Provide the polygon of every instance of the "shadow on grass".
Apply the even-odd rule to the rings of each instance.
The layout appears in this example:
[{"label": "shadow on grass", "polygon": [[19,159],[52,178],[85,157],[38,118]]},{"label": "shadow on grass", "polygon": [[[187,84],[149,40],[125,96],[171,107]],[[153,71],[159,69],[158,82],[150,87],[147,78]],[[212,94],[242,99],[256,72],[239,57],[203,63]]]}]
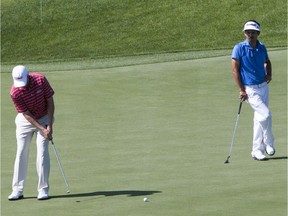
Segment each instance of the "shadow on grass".
[{"label": "shadow on grass", "polygon": [[105,197],[112,196],[116,196],[125,195],[129,197],[137,196],[141,196],[150,195],[157,193],[161,193],[161,191],[148,191],[130,190],[121,190],[119,191],[102,191],[86,193],[71,194],[55,196],[51,196],[51,198],[74,198],[78,197],[78,198],[82,197],[86,197],[103,196],[107,196]]},{"label": "shadow on grass", "polygon": [[282,156],[280,157],[272,157],[268,159],[271,160],[285,160],[286,159],[287,161],[288,157],[288,156]]},{"label": "shadow on grass", "polygon": [[[61,198],[81,198],[90,197],[90,198],[103,196],[107,197],[112,196],[118,196],[125,195],[129,197],[141,196],[145,196],[152,195],[156,193],[161,193],[161,191],[152,191],[130,190],[121,190],[117,191],[104,191],[90,192],[84,193],[70,194],[51,196],[49,196],[50,199]],[[36,197],[26,197],[23,199],[31,199]]]}]

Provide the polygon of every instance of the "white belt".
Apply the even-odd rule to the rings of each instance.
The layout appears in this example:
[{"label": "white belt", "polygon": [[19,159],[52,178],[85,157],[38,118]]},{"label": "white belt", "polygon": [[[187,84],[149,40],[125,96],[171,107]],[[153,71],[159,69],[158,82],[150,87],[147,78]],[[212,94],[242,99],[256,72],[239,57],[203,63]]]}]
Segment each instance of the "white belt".
[{"label": "white belt", "polygon": [[253,85],[245,85],[248,87],[253,87],[251,88],[255,87],[253,88],[259,88],[263,87],[267,85],[267,82],[262,82],[264,83]]}]

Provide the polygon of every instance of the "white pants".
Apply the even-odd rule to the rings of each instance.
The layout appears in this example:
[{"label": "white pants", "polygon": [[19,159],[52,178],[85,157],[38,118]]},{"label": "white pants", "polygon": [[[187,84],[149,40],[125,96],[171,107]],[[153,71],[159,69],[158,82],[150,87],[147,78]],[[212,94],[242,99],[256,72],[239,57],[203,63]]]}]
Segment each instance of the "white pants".
[{"label": "white pants", "polygon": [[253,145],[251,154],[254,155],[258,151],[264,154],[266,145],[268,145],[274,148],[274,137],[272,133],[272,117],[271,112],[268,107],[269,105],[269,87],[266,82],[259,85],[244,86],[248,95],[248,99],[247,101],[254,111],[254,116],[253,139]]},{"label": "white pants", "polygon": [[[14,172],[12,186],[13,191],[24,191],[25,181],[27,173],[29,154],[29,149],[34,133],[36,137],[37,151],[36,169],[38,176],[38,192],[45,190],[47,193],[49,189],[49,183],[50,163],[49,150],[48,148],[49,144],[49,140],[45,139],[37,128],[27,121],[23,114],[18,114],[15,119],[16,127],[17,150],[15,162],[14,167]],[[48,117],[47,115],[38,120],[41,125],[46,126],[48,123]]]}]

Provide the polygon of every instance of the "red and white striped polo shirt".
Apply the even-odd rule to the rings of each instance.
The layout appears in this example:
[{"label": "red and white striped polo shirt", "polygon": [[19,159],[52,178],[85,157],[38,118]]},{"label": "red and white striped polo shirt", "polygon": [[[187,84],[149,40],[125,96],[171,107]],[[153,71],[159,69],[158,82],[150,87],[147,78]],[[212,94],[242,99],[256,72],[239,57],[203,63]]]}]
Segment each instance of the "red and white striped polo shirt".
[{"label": "red and white striped polo shirt", "polygon": [[16,88],[12,85],[10,93],[13,102],[18,113],[23,113],[29,110],[34,116],[37,119],[41,118],[47,114],[47,99],[53,96],[54,95],[54,91],[50,85],[48,81],[44,75],[37,73],[33,72],[35,73],[29,73],[29,82],[28,86],[24,87],[20,87]]}]

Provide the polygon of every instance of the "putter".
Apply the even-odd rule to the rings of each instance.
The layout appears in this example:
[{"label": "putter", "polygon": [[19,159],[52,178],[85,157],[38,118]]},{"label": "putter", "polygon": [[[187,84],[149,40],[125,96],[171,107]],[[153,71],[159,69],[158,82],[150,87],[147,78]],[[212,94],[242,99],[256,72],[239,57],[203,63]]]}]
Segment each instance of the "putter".
[{"label": "putter", "polygon": [[240,115],[242,104],[243,101],[241,99],[239,106],[238,112],[235,124],[233,133],[232,138],[232,139],[229,152],[228,156],[225,162],[224,163],[224,164],[228,164],[229,162],[230,156],[231,158],[232,148],[234,144],[234,140],[236,132],[236,128],[237,128]]},{"label": "putter", "polygon": [[60,161],[59,157],[57,153],[56,148],[52,139],[51,140],[52,146],[57,160],[59,167],[63,177],[65,183],[67,188],[67,193],[70,193],[70,191],[68,183],[64,173],[64,171]]}]

